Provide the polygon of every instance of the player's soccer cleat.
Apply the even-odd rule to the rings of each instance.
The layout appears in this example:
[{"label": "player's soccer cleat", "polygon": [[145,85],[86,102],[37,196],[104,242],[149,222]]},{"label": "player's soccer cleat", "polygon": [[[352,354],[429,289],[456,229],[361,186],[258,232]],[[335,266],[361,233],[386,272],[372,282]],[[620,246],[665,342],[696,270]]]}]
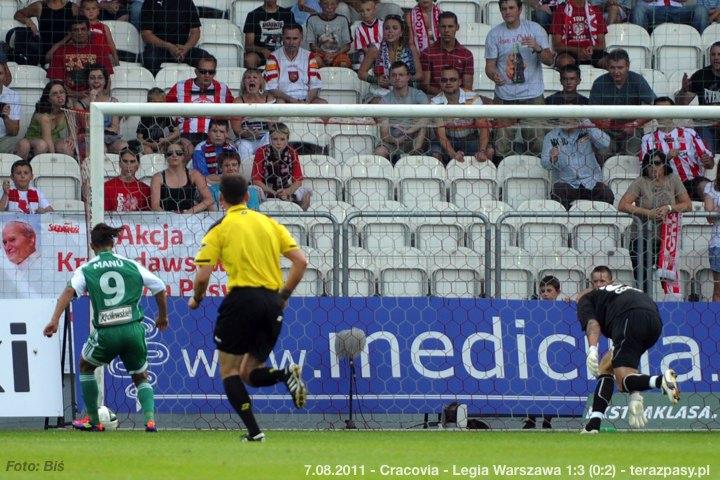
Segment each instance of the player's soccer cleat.
[{"label": "player's soccer cleat", "polygon": [[641,428],[645,427],[647,420],[645,414],[644,401],[642,395],[638,392],[631,392],[628,402],[628,422],[631,428]]},{"label": "player's soccer cleat", "polygon": [[661,388],[662,392],[666,395],[672,404],[677,403],[680,399],[680,391],[679,387],[677,383],[677,375],[675,371],[671,369],[667,369],[663,374],[661,384]]},{"label": "player's soccer cleat", "polygon": [[102,423],[94,424],[93,424],[88,421],[88,422],[83,424],[79,427],[74,425],[75,428],[81,431],[96,432],[104,432],[105,428],[103,424]]},{"label": "player's soccer cleat", "polygon": [[157,427],[154,420],[150,420],[146,422],[145,427],[145,431],[148,432],[157,432]]},{"label": "player's soccer cleat", "polygon": [[82,428],[86,423],[90,423],[90,419],[87,415],[85,416],[80,418],[72,421],[72,424],[74,428],[78,429],[82,429]]},{"label": "player's soccer cleat", "polygon": [[292,397],[293,402],[296,408],[301,408],[305,405],[307,398],[307,389],[301,377],[301,368],[296,364],[292,364],[286,369],[287,375],[285,383]]},{"label": "player's soccer cleat", "polygon": [[581,434],[598,434],[601,422],[601,418],[592,417],[580,431]]},{"label": "player's soccer cleat", "polygon": [[241,440],[243,442],[264,442],[265,440],[265,433],[261,432],[254,436],[250,436],[249,434],[244,435]]},{"label": "player's soccer cleat", "polygon": [[598,429],[594,429],[588,430],[586,425],[586,427],[583,427],[580,432],[582,434],[599,434],[599,430]]}]

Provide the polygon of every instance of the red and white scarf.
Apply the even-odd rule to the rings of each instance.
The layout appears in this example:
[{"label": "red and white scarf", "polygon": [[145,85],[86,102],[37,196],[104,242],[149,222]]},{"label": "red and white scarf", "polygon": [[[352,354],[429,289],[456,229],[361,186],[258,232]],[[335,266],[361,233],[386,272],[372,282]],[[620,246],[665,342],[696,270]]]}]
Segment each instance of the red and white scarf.
[{"label": "red and white scarf", "polygon": [[40,199],[38,191],[32,188],[28,188],[25,195],[21,195],[19,190],[15,188],[11,188],[8,192],[8,204],[6,208],[9,211],[20,211],[26,214],[31,214],[36,212],[40,207]]},{"label": "red and white scarf", "polygon": [[[592,46],[597,45],[598,31],[598,17],[592,9],[591,11],[589,0],[586,0],[584,7],[584,14],[590,41]],[[570,1],[569,1],[564,4],[564,26],[563,30],[566,42],[568,33],[573,31],[574,21],[573,23],[574,11],[574,7]]]},{"label": "red and white scarf", "polygon": [[219,166],[217,162],[217,156],[224,151],[236,151],[235,146],[229,143],[225,143],[224,145],[220,146],[213,145],[206,142],[204,148],[204,155],[209,174],[221,174]]},{"label": "red and white scarf", "polygon": [[[419,6],[412,7],[411,14],[412,26],[417,47],[419,52],[421,52],[428,48],[431,42],[430,41],[422,10]],[[433,30],[433,36],[435,42],[439,39],[439,16],[441,12],[440,8],[435,3],[432,7],[432,17],[431,26]]]},{"label": "red and white scarf", "polygon": [[663,290],[666,295],[680,296],[681,292],[680,285],[680,278],[677,263],[678,248],[681,231],[681,214],[677,212],[670,212],[662,222],[660,235],[661,241],[657,265],[657,269]]}]

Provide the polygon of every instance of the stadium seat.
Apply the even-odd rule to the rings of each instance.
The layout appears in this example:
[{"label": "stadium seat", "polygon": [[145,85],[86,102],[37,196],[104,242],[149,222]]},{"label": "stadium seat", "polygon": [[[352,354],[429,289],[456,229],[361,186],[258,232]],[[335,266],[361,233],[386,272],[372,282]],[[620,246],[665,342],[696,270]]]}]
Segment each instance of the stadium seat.
[{"label": "stadium seat", "polygon": [[[155,80],[151,73],[140,65],[130,64],[122,64],[114,68],[114,73],[112,77],[112,96],[116,97],[122,103],[128,102],[147,103],[147,92],[154,87]],[[123,119],[120,132],[125,140],[131,140],[136,138],[137,126],[140,120],[140,116],[130,116]]]},{"label": "stadium seat", "polygon": [[194,0],[194,4],[198,9],[199,15],[203,18],[219,18],[228,19],[231,7],[231,0]]},{"label": "stadium seat", "polygon": [[185,64],[164,64],[163,68],[155,75],[155,86],[162,89],[166,92],[178,82],[191,78],[195,78],[196,74],[194,68]]},{"label": "stadium seat", "polygon": [[378,291],[381,296],[406,297],[415,297],[428,295],[427,261],[422,251],[412,248],[384,251],[380,254],[374,255],[374,259],[378,273]]},{"label": "stadium seat", "polygon": [[495,92],[495,84],[492,80],[488,78],[484,71],[476,62],[475,67],[473,88],[474,92],[480,95],[490,98],[494,98]]},{"label": "stadium seat", "polygon": [[107,26],[110,31],[118,53],[118,56],[121,61],[134,63],[138,62],[143,47],[143,43],[139,32],[129,21],[115,21],[107,20],[102,22]]},{"label": "stadium seat", "polygon": [[570,248],[556,248],[549,251],[542,252],[534,257],[534,265],[536,269],[538,281],[548,275],[555,276],[560,281],[561,287],[561,293],[570,296],[574,296],[582,290],[587,287],[586,273],[587,269],[585,258],[580,252]]},{"label": "stadium seat", "polygon": [[630,58],[631,65],[631,69],[647,68],[651,68],[652,53],[649,47],[651,44],[650,36],[646,29],[631,23],[620,23],[606,26],[608,31],[605,38],[607,52],[621,48],[626,50]]},{"label": "stadium seat", "polygon": [[503,159],[500,163],[497,170],[497,181],[501,188],[501,200],[509,204],[514,208],[524,201],[534,199],[546,199],[549,193],[550,181],[548,171],[542,168],[539,157],[524,155],[512,155]]},{"label": "stadium seat", "polygon": [[657,96],[668,96],[672,97],[676,88],[672,90],[664,73],[658,70],[654,70],[649,68],[643,68],[641,69],[635,69],[635,71],[643,76]]},{"label": "stadium seat", "polygon": [[275,199],[268,199],[260,204],[258,211],[265,213],[270,216],[275,218],[279,223],[283,224],[298,242],[301,245],[307,245],[308,234],[305,219],[294,215],[303,212],[302,208],[298,205],[292,202]]},{"label": "stadium seat", "polygon": [[23,159],[15,154],[7,153],[0,153],[0,179],[5,179],[10,177],[11,169],[12,164],[16,161]]},{"label": "stadium seat", "polygon": [[[695,216],[684,216],[682,220],[682,224],[680,246],[680,250],[684,256],[707,256],[708,252],[708,246],[713,229],[713,225],[708,223],[707,219],[703,216],[699,217]],[[704,210],[701,205],[699,212]]]},{"label": "stadium seat", "polygon": [[[672,93],[671,98],[673,97],[675,93],[681,89],[683,76],[686,72],[689,78],[694,73],[695,69],[688,69],[684,70],[674,70],[670,72],[665,72],[666,77],[669,90]],[[698,100],[696,96],[690,103],[690,105],[699,105]]]},{"label": "stadium seat", "polygon": [[[29,65],[19,65],[9,63],[8,67],[11,71],[13,79],[11,88],[20,95],[23,113],[22,111],[21,126],[24,124],[27,126],[34,112],[35,105],[39,100],[42,94],[43,89],[47,83],[46,72],[40,67]],[[18,138],[23,138],[19,135]]]},{"label": "stadium seat", "polygon": [[[569,222],[571,230],[571,246],[581,252],[592,252],[604,249],[614,249],[622,246],[621,242],[622,234],[632,223],[632,218],[628,215],[619,213],[615,207],[607,203],[584,200],[577,200],[571,205],[570,213],[584,213],[588,216],[584,218],[570,217]],[[592,215],[597,213],[614,214],[614,217],[596,216]]]},{"label": "stadium seat", "polygon": [[[376,295],[376,278],[375,267],[372,255],[367,251],[359,247],[351,246],[348,253],[348,296],[355,297],[368,297]],[[332,290],[333,272],[331,268],[326,275],[326,291],[331,292]],[[343,279],[341,274],[340,282],[342,286]]]},{"label": "stadium seat", "polygon": [[482,20],[484,24],[491,26],[495,26],[503,22],[502,16],[499,7],[499,0],[488,0],[484,5],[483,12],[483,16]]},{"label": "stadium seat", "polygon": [[560,91],[563,89],[560,80],[560,75],[559,71],[553,68],[542,68],[544,88],[547,96],[548,92],[552,93]]},{"label": "stadium seat", "polygon": [[[569,237],[567,212],[561,203],[551,200],[529,200],[521,203],[515,208],[519,212],[529,212],[528,217],[514,217],[508,218],[508,222],[514,225],[518,235],[518,246],[530,252],[536,252],[540,250],[550,250],[555,247],[567,247]],[[533,213],[554,213],[555,217],[542,217],[534,216]]]},{"label": "stadium seat", "polygon": [[[294,291],[294,296],[305,297],[313,297],[325,295],[325,272],[330,268],[325,256],[320,252],[308,247],[302,247],[308,261],[308,265],[302,280]],[[290,260],[283,256],[280,260],[280,265],[283,272],[283,277],[286,279],[292,264]]]},{"label": "stadium seat", "polygon": [[140,160],[140,166],[137,175],[136,175],[138,179],[150,185],[151,178],[154,174],[162,171],[168,166],[164,155],[160,153],[155,153],[153,154],[149,154],[141,155]]},{"label": "stadium seat", "polygon": [[577,92],[587,97],[589,97],[592,86],[596,79],[601,76],[609,72],[606,70],[592,67],[592,66],[581,65],[581,81],[577,88]]},{"label": "stadium seat", "polygon": [[671,23],[664,23],[655,27],[651,36],[651,42],[653,46],[654,68],[661,71],[682,70],[695,70],[702,67],[703,54],[700,34],[692,27],[688,25]]},{"label": "stadium seat", "polygon": [[[443,11],[450,11],[456,13],[462,24],[460,31],[462,31],[467,26],[475,23],[479,24],[482,20],[482,6],[480,2],[475,0],[439,0],[437,3],[438,7]],[[485,36],[481,37],[484,41]],[[465,42],[461,41],[464,46]]]},{"label": "stadium seat", "polygon": [[486,285],[486,292],[491,291],[494,298],[513,299],[529,299],[534,293],[534,288],[535,278],[533,262],[533,258],[530,253],[518,247],[504,247],[501,253],[500,277],[501,283],[499,293],[495,291],[495,280],[498,268],[495,264],[494,255],[492,258],[492,267],[490,285]]},{"label": "stadium seat", "polygon": [[432,156],[402,156],[394,166],[394,176],[397,187],[399,201],[409,207],[418,207],[424,204],[431,203],[436,200],[446,200],[446,190],[445,181],[447,174],[445,169],[441,162]]},{"label": "stadium seat", "polygon": [[498,189],[497,182],[497,168],[491,161],[477,162],[474,157],[466,156],[463,162],[450,161],[446,167],[449,187],[450,201],[464,210],[475,210],[482,200],[496,200]]},{"label": "stadium seat", "polygon": [[84,202],[80,200],[76,199],[72,199],[64,198],[65,199],[51,200],[51,203],[54,211],[61,212],[76,213],[80,212],[84,212],[85,206]]},{"label": "stadium seat", "polygon": [[[318,216],[314,218],[306,218],[306,224],[308,225],[309,245],[319,250],[331,250],[334,248],[333,241],[333,228],[331,220],[327,218]],[[347,203],[339,201],[323,201],[321,198],[320,201],[312,201],[308,212],[326,213],[332,215],[338,223],[338,228],[341,228],[341,224],[349,213],[357,211],[355,207]],[[356,221],[349,225],[350,245],[357,245]]]},{"label": "stadium seat", "polygon": [[430,295],[448,298],[471,298],[480,296],[483,292],[483,280],[484,270],[481,257],[474,251],[461,247],[453,251],[438,253],[428,258],[428,271],[430,278]]},{"label": "stadium seat", "polygon": [[324,148],[329,144],[329,139],[324,121],[319,118],[285,117],[284,122],[290,130],[290,142],[301,142],[305,144],[310,144],[318,146],[320,148]]},{"label": "stadium seat", "polygon": [[386,158],[375,155],[358,155],[345,160],[343,166],[344,172],[342,177],[346,179],[345,199],[354,206],[376,200],[394,200],[393,168],[391,164]]},{"label": "stadium seat", "polygon": [[589,283],[591,279],[590,276],[593,268],[597,266],[603,265],[608,267],[612,270],[614,279],[624,284],[637,287],[634,277],[632,263],[629,251],[624,248],[617,248],[615,249],[607,249],[585,254],[588,262],[586,275]]},{"label": "stadium seat", "polygon": [[80,192],[81,180],[79,164],[75,159],[67,155],[46,153],[37,155],[32,160],[35,186],[40,189],[51,202],[67,199],[81,200]]},{"label": "stadium seat", "polygon": [[[412,231],[408,217],[400,215],[396,217],[366,216],[356,219],[362,247],[371,252],[378,252],[385,249],[389,250],[411,246],[411,235]],[[377,212],[395,212],[402,214],[410,211],[406,206],[396,201],[380,200],[370,202],[357,206],[363,213]]]},{"label": "stadium seat", "polygon": [[451,214],[460,210],[456,205],[443,201],[438,201],[418,207],[424,211],[436,212],[444,216],[426,216],[407,219],[413,225],[415,240],[415,246],[422,251],[429,253],[444,251],[444,252],[453,251],[465,244],[465,226],[471,223],[472,217],[456,217]]},{"label": "stadium seat", "polygon": [[[456,36],[457,40],[465,47],[472,52],[476,68],[480,68],[480,65],[484,65],[485,51],[485,44],[487,35],[492,27],[482,23],[473,23],[471,22],[465,23],[464,17],[454,10],[450,10],[457,14],[461,24]],[[469,1],[467,2],[460,2],[472,8],[480,8],[476,2]]]},{"label": "stadium seat", "polygon": [[320,76],[322,80],[322,88],[320,96],[326,100],[331,104],[356,104],[361,102],[361,83],[355,72],[349,68],[329,67],[324,67],[319,70]]},{"label": "stadium seat", "polygon": [[217,80],[228,85],[232,91],[234,96],[238,96],[240,89],[243,75],[246,69],[243,67],[232,67],[226,66],[224,67],[218,67],[215,78]]},{"label": "stadium seat", "polygon": [[211,53],[217,60],[217,67],[238,67],[242,66],[244,54],[244,37],[240,28],[229,20],[201,18],[201,35],[199,40],[197,46]]},{"label": "stadium seat", "polygon": [[300,155],[300,162],[302,167],[304,180],[302,184],[313,189],[313,199],[319,199],[336,201],[342,199],[342,190],[344,182],[342,175],[342,166],[338,161],[331,157],[324,155]]},{"label": "stadium seat", "polygon": [[104,160],[104,175],[105,179],[112,178],[118,176],[120,172],[119,165],[119,154],[106,153]]},{"label": "stadium seat", "polygon": [[678,259],[679,268],[681,272],[687,272],[691,277],[692,281],[690,286],[686,290],[686,292],[696,293],[702,301],[712,301],[713,287],[713,277],[709,262],[709,259],[707,255],[698,256],[680,255]]},{"label": "stadium seat", "polygon": [[603,167],[603,181],[613,192],[615,198],[614,205],[616,207],[629,186],[640,174],[640,168],[641,164],[638,157],[630,155],[616,155],[607,159]]},{"label": "stadium seat", "polygon": [[342,133],[331,136],[330,144],[330,154],[335,158],[342,162],[353,156],[362,155],[372,155],[375,148],[378,142],[376,134],[368,132],[364,134],[357,134],[353,133],[347,134]]},{"label": "stadium seat", "polygon": [[241,28],[244,26],[248,13],[253,10],[263,5],[263,1],[257,0],[235,0],[232,2],[231,15],[231,21],[236,25]]},{"label": "stadium seat", "polygon": [[[495,228],[499,217],[504,213],[514,211],[510,205],[502,201],[490,200],[483,200],[475,211],[484,214],[490,219],[492,229],[491,240],[491,252],[495,250]],[[484,254],[485,250],[485,231],[486,225],[482,223],[479,219],[471,219],[471,223],[467,229],[467,246],[480,254]],[[502,223],[501,230],[501,247],[504,248],[516,244],[516,232],[512,224],[507,220]]]}]

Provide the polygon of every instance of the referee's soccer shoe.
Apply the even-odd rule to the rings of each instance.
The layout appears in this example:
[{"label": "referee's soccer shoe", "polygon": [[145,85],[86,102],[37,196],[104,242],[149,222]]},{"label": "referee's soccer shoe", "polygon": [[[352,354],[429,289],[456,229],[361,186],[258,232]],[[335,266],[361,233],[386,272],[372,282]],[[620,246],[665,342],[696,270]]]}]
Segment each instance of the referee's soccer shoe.
[{"label": "referee's soccer shoe", "polygon": [[296,408],[301,408],[305,405],[307,398],[307,389],[302,379],[300,366],[296,364],[292,364],[286,368],[286,376],[285,383],[291,395],[294,404]]},{"label": "referee's soccer shoe", "polygon": [[666,395],[672,404],[676,404],[680,399],[680,391],[679,387],[677,383],[677,376],[676,372],[672,369],[667,369],[664,373],[662,377],[661,384],[661,388],[662,392]]}]

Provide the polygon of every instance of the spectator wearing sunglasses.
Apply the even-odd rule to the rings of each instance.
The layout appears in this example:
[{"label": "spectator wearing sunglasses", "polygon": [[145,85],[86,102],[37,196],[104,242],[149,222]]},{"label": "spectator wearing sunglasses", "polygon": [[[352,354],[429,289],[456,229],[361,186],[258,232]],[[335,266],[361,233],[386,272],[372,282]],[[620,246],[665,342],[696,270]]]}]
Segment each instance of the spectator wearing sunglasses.
[{"label": "spectator wearing sunglasses", "polygon": [[[167,103],[234,103],[234,98],[230,89],[226,84],[215,80],[217,61],[214,57],[208,54],[199,60],[195,69],[196,77],[178,82],[171,88],[166,97]],[[205,140],[210,124],[210,117],[180,117],[179,121],[180,135],[194,146]]]},{"label": "spectator wearing sunglasses", "polygon": [[166,169],[153,175],[151,182],[151,210],[156,211],[162,211],[180,213],[196,213],[214,209],[214,203],[205,178],[201,173],[195,170],[188,170],[186,150],[180,140],[169,143],[165,151],[165,156],[167,165]]}]

